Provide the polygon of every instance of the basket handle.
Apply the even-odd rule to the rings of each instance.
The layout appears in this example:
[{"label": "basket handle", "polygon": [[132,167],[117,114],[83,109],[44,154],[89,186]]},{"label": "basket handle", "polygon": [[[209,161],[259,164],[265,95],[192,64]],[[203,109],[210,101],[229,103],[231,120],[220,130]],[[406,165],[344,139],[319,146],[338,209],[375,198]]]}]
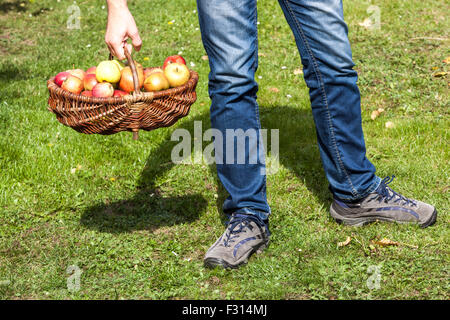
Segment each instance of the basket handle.
[{"label": "basket handle", "polygon": [[[126,46],[124,46],[124,53],[132,72],[134,88],[134,92],[132,93],[138,94],[140,93],[139,80],[135,63],[131,56],[130,52],[128,51]],[[109,55],[109,60],[113,60],[113,57],[111,53]]]}]

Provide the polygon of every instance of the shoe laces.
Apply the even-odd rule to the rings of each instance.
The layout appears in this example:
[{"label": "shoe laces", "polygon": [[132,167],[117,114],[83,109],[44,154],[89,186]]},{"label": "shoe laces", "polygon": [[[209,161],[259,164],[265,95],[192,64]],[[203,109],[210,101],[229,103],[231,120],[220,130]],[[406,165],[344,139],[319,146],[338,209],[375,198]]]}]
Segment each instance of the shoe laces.
[{"label": "shoe laces", "polygon": [[234,214],[232,218],[228,224],[228,227],[227,232],[224,238],[223,243],[225,247],[229,247],[231,243],[233,243],[235,239],[239,237],[239,233],[243,232],[247,228],[251,230],[253,229],[253,226],[250,224],[252,219],[256,221],[257,218],[254,218],[248,215],[236,214]]},{"label": "shoe laces", "polygon": [[393,201],[394,203],[398,203],[402,201],[405,205],[417,206],[417,204],[414,200],[410,199],[409,199],[398,193],[393,190],[387,185],[389,184],[394,180],[395,176],[396,175],[392,175],[392,177],[387,176],[381,181],[380,185],[376,191],[374,191],[378,194],[368,200],[370,201],[373,200],[378,200],[379,202],[383,201],[386,203]]}]

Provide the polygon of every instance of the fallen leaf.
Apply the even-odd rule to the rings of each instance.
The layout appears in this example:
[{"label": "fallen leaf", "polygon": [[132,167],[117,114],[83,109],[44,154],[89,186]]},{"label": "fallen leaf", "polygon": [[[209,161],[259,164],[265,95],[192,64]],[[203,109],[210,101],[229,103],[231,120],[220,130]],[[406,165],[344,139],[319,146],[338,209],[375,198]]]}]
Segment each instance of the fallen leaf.
[{"label": "fallen leaf", "polygon": [[435,77],[443,77],[447,75],[447,72],[441,71],[439,72],[437,72],[432,75]]},{"label": "fallen leaf", "polygon": [[278,93],[280,90],[278,88],[274,87],[270,88],[269,87],[269,91],[276,93]]},{"label": "fallen leaf", "polygon": [[337,246],[340,247],[347,246],[351,241],[351,237],[349,236],[347,236],[346,240],[342,242],[338,242]]},{"label": "fallen leaf", "polygon": [[377,110],[373,110],[375,111],[372,111],[371,115],[371,119],[374,120],[380,115],[380,112]]},{"label": "fallen leaf", "polygon": [[363,22],[359,23],[358,24],[358,25],[363,27],[366,28],[371,28],[373,24],[372,20],[370,18],[366,18]]},{"label": "fallen leaf", "polygon": [[390,240],[391,239],[384,238],[380,240],[372,240],[371,242],[374,244],[385,247],[386,246],[398,246],[399,244],[398,242]]},{"label": "fallen leaf", "polygon": [[261,52],[260,53],[259,51],[258,56],[266,57],[266,54]]},{"label": "fallen leaf", "polygon": [[293,73],[295,74],[293,75],[298,75],[303,74],[303,69],[302,68],[298,68],[296,69],[295,69]]},{"label": "fallen leaf", "polygon": [[210,59],[209,58],[207,55],[205,55],[201,57],[201,59],[206,61]]},{"label": "fallen leaf", "polygon": [[386,128],[391,129],[395,127],[395,124],[393,122],[389,121],[388,120],[385,124],[385,126]]},{"label": "fallen leaf", "polygon": [[449,64],[450,62],[450,56],[446,58],[443,60],[444,63]]}]

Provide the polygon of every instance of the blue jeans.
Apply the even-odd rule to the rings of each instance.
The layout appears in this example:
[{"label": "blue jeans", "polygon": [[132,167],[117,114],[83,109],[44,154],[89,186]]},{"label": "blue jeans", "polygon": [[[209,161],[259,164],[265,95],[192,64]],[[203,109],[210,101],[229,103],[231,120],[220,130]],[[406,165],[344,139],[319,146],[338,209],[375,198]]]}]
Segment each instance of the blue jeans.
[{"label": "blue jeans", "polygon": [[[342,0],[278,0],[286,18],[293,32],[302,61],[305,81],[309,89],[310,99],[322,163],[331,191],[336,198],[351,201],[363,198],[375,190],[379,186],[381,179],[375,175],[375,167],[366,157],[366,151],[361,122],[360,94],[357,84],[357,74],[354,70],[347,26],[344,22]],[[230,129],[255,130],[260,129],[259,111],[256,96],[258,86],[255,80],[255,73],[258,67],[257,8],[257,0],[197,0],[202,41],[209,58],[210,67],[209,82],[209,92],[212,102],[210,112],[212,128],[219,130],[225,138],[220,141],[215,140],[216,156],[218,148],[222,150],[220,156],[225,160],[230,149],[225,145]],[[251,147],[252,139],[248,139],[250,146],[245,152],[246,163],[216,162],[218,176],[230,196],[225,200],[223,207],[225,213],[240,213],[255,214],[262,219],[267,219],[271,211],[266,198],[266,182],[264,156],[260,149]],[[251,152],[256,153],[258,160],[256,164],[248,160],[256,155]],[[259,145],[261,136],[257,135],[253,145]]]}]

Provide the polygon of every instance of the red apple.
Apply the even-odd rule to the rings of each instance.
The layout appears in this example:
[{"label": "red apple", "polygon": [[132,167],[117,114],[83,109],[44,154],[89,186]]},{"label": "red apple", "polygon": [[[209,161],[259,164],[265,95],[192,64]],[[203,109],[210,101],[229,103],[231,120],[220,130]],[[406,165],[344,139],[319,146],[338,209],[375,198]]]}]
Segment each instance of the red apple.
[{"label": "red apple", "polygon": [[96,74],[96,66],[93,66],[86,70],[86,75],[89,74]]},{"label": "red apple", "polygon": [[190,77],[190,72],[186,65],[185,64],[175,63],[170,63],[164,70],[164,74],[166,77],[171,87],[177,87],[183,85],[188,82],[188,81]]},{"label": "red apple", "polygon": [[60,88],[63,82],[63,81],[67,79],[67,77],[71,75],[69,72],[59,72],[55,77],[54,83],[55,82]]},{"label": "red apple", "polygon": [[[124,91],[130,93],[130,92],[134,91],[134,85],[132,72],[130,67],[124,67],[122,71],[120,80],[119,84],[119,88]],[[144,79],[144,72],[142,66],[138,66],[136,67],[138,76],[139,84],[139,88],[143,87]]]},{"label": "red apple", "polygon": [[148,76],[144,83],[144,87],[146,91],[158,91],[167,89],[170,87],[169,82],[165,76],[164,73],[160,72],[156,72]]},{"label": "red apple", "polygon": [[114,90],[113,98],[114,97],[119,97],[123,96],[128,95],[128,93],[124,91],[120,90]]},{"label": "red apple", "polygon": [[95,97],[102,97],[106,98],[108,97],[112,97],[114,93],[114,89],[111,83],[106,82],[102,82],[95,85],[92,90],[92,96]]},{"label": "red apple", "polygon": [[93,88],[98,82],[96,78],[96,74],[87,74],[84,79],[83,81],[85,90],[91,91]]},{"label": "red apple", "polygon": [[62,83],[61,88],[65,90],[76,94],[80,94],[84,87],[83,85],[83,81],[78,78],[78,77],[70,75],[66,80]]},{"label": "red apple", "polygon": [[165,69],[168,64],[175,63],[177,63],[184,64],[185,66],[186,62],[185,60],[182,56],[178,55],[174,55],[166,58],[163,65],[163,69]]},{"label": "red apple", "polygon": [[71,70],[67,70],[67,72],[68,72],[72,75],[77,77],[82,80],[84,80],[84,78],[86,74],[83,70],[79,69],[75,69]]},{"label": "red apple", "polygon": [[92,97],[92,91],[83,91],[82,90],[81,95],[89,97]]}]

